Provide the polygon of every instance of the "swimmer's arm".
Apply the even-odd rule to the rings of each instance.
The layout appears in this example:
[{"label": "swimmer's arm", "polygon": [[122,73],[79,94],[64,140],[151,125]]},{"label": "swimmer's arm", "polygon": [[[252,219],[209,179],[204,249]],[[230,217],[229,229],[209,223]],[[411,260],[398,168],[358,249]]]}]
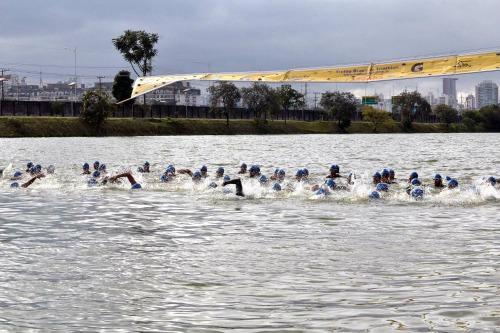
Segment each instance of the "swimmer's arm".
[{"label": "swimmer's arm", "polygon": [[193,174],[191,170],[187,169],[182,169],[177,171],[179,172],[177,173],[182,174],[188,174],[191,178],[193,175]]},{"label": "swimmer's arm", "polygon": [[137,183],[135,179],[130,172],[126,172],[126,173],[119,174],[109,178],[108,180],[111,182],[115,182],[117,179],[126,177],[129,181],[131,185],[133,185]]},{"label": "swimmer's arm", "polygon": [[45,177],[45,175],[43,174],[39,174],[33,177],[28,181],[25,183],[21,185],[21,187],[26,188],[33,184],[35,181],[37,179]]},{"label": "swimmer's arm", "polygon": [[240,179],[238,178],[239,179],[234,179],[229,181],[223,182],[222,186],[224,186],[232,184],[236,185],[236,195],[239,196],[244,196],[243,189],[243,187]]}]

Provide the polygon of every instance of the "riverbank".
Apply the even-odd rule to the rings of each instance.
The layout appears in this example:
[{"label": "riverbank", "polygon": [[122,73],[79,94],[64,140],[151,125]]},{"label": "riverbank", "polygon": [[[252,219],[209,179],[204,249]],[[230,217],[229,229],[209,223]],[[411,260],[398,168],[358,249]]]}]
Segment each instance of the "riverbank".
[{"label": "riverbank", "polygon": [[[259,122],[252,120],[231,120],[228,128],[225,120],[189,119],[146,119],[116,118],[108,119],[98,133],[78,118],[60,117],[1,117],[0,122],[0,137],[75,137],[98,136],[145,136],[168,135],[227,135],[276,134],[326,134],[341,133],[336,123],[319,121],[315,122],[291,121],[275,121]],[[417,133],[431,133],[448,132],[444,124],[433,124],[415,123],[412,130]],[[353,122],[347,133],[374,133],[371,124],[367,122]],[[391,123],[380,126],[377,133],[404,133],[403,129],[399,123]]]}]

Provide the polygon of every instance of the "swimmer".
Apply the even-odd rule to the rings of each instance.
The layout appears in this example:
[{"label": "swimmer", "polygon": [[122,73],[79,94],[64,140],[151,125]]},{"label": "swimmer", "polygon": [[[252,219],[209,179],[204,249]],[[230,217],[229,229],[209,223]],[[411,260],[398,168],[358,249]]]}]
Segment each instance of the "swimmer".
[{"label": "swimmer", "polygon": [[271,181],[272,180],[277,180],[278,178],[278,174],[280,170],[279,168],[276,168],[274,171],[273,175],[269,177]]},{"label": "swimmer", "polygon": [[257,165],[252,165],[249,170],[249,174],[250,178],[255,178],[260,176],[261,174],[260,167]]},{"label": "swimmer", "polygon": [[370,193],[368,197],[369,199],[376,200],[381,199],[380,193],[376,191],[374,191]]},{"label": "swimmer", "polygon": [[143,165],[144,166],[138,167],[137,171],[140,173],[149,173],[150,171],[150,164],[147,160]]},{"label": "swimmer", "polygon": [[388,192],[389,190],[389,185],[386,183],[378,183],[376,187],[376,191],[381,192]]},{"label": "swimmer", "polygon": [[113,183],[115,183],[118,179],[126,177],[130,183],[131,187],[132,190],[141,189],[142,187],[135,179],[130,172],[124,172],[126,173],[119,174],[112,177],[107,177],[103,180],[102,185],[104,185],[108,182]]},{"label": "swimmer", "polygon": [[42,166],[39,164],[38,164],[34,166],[30,169],[30,174],[34,176],[35,175],[40,174],[42,171]]},{"label": "swimmer", "polygon": [[282,182],[285,178],[286,173],[284,169],[276,169],[274,174],[270,178],[270,179],[275,181]]},{"label": "swimmer", "polygon": [[268,184],[269,180],[265,175],[262,175],[259,177],[259,181],[260,185],[264,185],[263,186]]},{"label": "swimmer", "polygon": [[34,165],[32,162],[28,162],[26,168],[27,166],[26,172],[30,172]]},{"label": "swimmer", "polygon": [[440,189],[446,187],[444,186],[442,176],[440,174],[436,174],[433,179],[434,181],[434,187]]},{"label": "swimmer", "polygon": [[11,183],[10,187],[13,188],[20,188],[18,187],[26,188],[33,184],[35,181],[36,180],[45,177],[45,175],[40,173],[31,178],[30,180],[25,183],[20,185],[18,182],[15,182]]},{"label": "swimmer", "polygon": [[381,183],[382,176],[381,175],[379,172],[375,172],[377,173],[374,173],[372,177],[373,181],[373,184],[376,185],[380,183]]},{"label": "swimmer", "polygon": [[99,161],[95,161],[93,165],[95,171],[99,171],[100,162]]},{"label": "swimmer", "polygon": [[415,179],[412,179],[410,184],[407,186],[406,191],[408,195],[411,195],[411,193],[414,188],[422,186],[422,182],[417,178],[413,178]]},{"label": "swimmer", "polygon": [[381,173],[382,179],[381,177],[381,182],[387,184],[391,182],[390,179],[390,171],[387,169],[383,169]]},{"label": "swimmer", "polygon": [[389,178],[390,182],[389,183],[393,184],[397,183],[396,179],[395,178],[395,171],[392,169],[389,170],[389,176],[390,174]]},{"label": "swimmer", "polygon": [[413,179],[417,178],[419,177],[418,173],[414,171],[414,172],[411,173],[409,178],[408,183],[411,183]]},{"label": "swimmer", "polygon": [[82,167],[82,174],[86,175],[90,175],[91,174],[90,169],[90,167],[88,163],[84,163]]},{"label": "swimmer", "polygon": [[237,178],[238,179],[235,179],[223,182],[222,186],[226,187],[225,186],[234,184],[236,187],[236,195],[239,196],[244,197],[243,188],[242,184],[241,179]]},{"label": "swimmer", "polygon": [[416,188],[412,190],[410,194],[412,198],[414,198],[416,200],[422,200],[424,195],[424,190],[420,188]]},{"label": "swimmer", "polygon": [[491,186],[495,187],[497,183],[497,182],[496,178],[491,176],[491,178],[490,176],[487,180],[487,184],[488,182]]},{"label": "swimmer", "polygon": [[[163,182],[167,182],[173,179],[176,175],[176,170],[174,166],[172,165],[168,165],[164,173],[161,175],[160,180]],[[182,170],[179,170],[184,174],[189,174],[191,177],[192,175],[192,174],[190,170],[186,169]]]},{"label": "swimmer", "polygon": [[330,170],[329,168],[330,174],[326,176],[326,178],[330,178],[334,179],[336,178],[343,177],[339,174],[340,170],[340,169],[338,165],[334,164],[335,165],[331,165]]},{"label": "swimmer", "polygon": [[224,174],[225,171],[223,167],[219,167],[216,171],[216,178],[221,178],[225,175]]},{"label": "swimmer", "polygon": [[12,181],[20,180],[22,177],[22,172],[18,171],[16,171],[12,176],[10,179]]},{"label": "swimmer", "polygon": [[206,165],[204,165],[200,168],[201,176],[204,178],[208,177],[208,170]]},{"label": "swimmer", "polygon": [[450,179],[448,182],[448,189],[454,189],[458,187],[459,185],[458,181],[455,179]]},{"label": "swimmer", "polygon": [[240,172],[239,170],[238,174],[246,174],[247,170],[247,165],[244,163],[242,163],[240,167]]},{"label": "swimmer", "polygon": [[98,171],[102,173],[107,173],[106,169],[106,165],[105,164],[101,164],[99,167]]}]

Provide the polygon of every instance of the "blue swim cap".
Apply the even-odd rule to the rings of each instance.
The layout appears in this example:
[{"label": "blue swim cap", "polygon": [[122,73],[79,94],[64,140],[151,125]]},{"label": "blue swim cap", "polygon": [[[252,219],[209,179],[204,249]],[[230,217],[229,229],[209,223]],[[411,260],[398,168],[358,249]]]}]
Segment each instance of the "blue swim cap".
[{"label": "blue swim cap", "polygon": [[376,189],[377,191],[382,192],[387,192],[389,191],[389,187],[388,184],[384,183],[379,183],[378,185],[377,183]]},{"label": "blue swim cap", "polygon": [[445,178],[446,181],[450,181],[451,179],[451,177],[447,176]]},{"label": "blue swim cap", "polygon": [[32,162],[28,162],[27,165],[27,169],[31,169],[34,165]]},{"label": "blue swim cap", "polygon": [[334,189],[336,185],[335,181],[333,179],[329,179],[325,181],[325,183],[330,189]]},{"label": "blue swim cap", "polygon": [[99,161],[95,161],[93,165],[95,169],[99,169],[98,168],[100,164],[100,162]]},{"label": "blue swim cap", "polygon": [[216,174],[221,176],[223,175],[225,170],[224,169],[223,167],[219,167],[216,172]]},{"label": "blue swim cap", "polygon": [[96,186],[98,183],[96,179],[94,178],[90,178],[87,182],[88,186]]},{"label": "blue swim cap", "polygon": [[413,178],[415,179],[412,179],[411,185],[416,186],[420,186],[422,185],[421,181],[417,178]]},{"label": "blue swim cap", "polygon": [[274,183],[273,187],[271,188],[275,191],[281,191],[282,189],[280,184],[278,183]]},{"label": "blue swim cap", "polygon": [[373,191],[369,196],[370,199],[380,199],[380,193],[376,191]]},{"label": "blue swim cap", "polygon": [[55,171],[55,167],[53,165],[49,165],[47,168],[47,173],[49,174],[53,174]]},{"label": "blue swim cap", "polygon": [[207,172],[207,170],[208,170],[206,165],[203,165],[200,169],[201,172]]},{"label": "blue swim cap", "polygon": [[374,173],[373,177],[376,178],[381,178],[381,174],[379,172],[375,172],[377,173]]},{"label": "blue swim cap", "polygon": [[278,175],[280,169],[278,168],[277,167],[274,171],[274,175]]},{"label": "blue swim cap", "polygon": [[252,165],[250,168],[249,172],[250,170],[250,174],[251,173],[259,174],[260,172],[260,167],[256,165]]},{"label": "blue swim cap", "polygon": [[247,164],[246,163],[242,163],[241,166],[241,168],[245,168],[246,169],[247,168]]},{"label": "blue swim cap", "polygon": [[95,170],[97,171],[95,171],[92,173],[92,177],[97,178],[101,176],[99,175],[101,175],[99,171]]},{"label": "blue swim cap", "polygon": [[434,180],[442,180],[442,176],[440,174],[436,174],[434,177]]},{"label": "blue swim cap", "polygon": [[330,169],[331,173],[333,171],[339,172],[339,166],[335,164],[334,164],[332,165],[331,165]]},{"label": "blue swim cap", "polygon": [[304,176],[309,176],[309,172],[307,168],[303,168],[303,170],[302,171]]},{"label": "blue swim cap", "polygon": [[147,160],[144,164],[144,166],[150,166],[150,164]]},{"label": "blue swim cap", "polygon": [[101,164],[99,167],[99,171],[101,171],[105,172],[106,170],[106,165],[105,164]]},{"label": "blue swim cap", "polygon": [[229,175],[225,175],[223,178],[224,181],[229,181],[231,179]]},{"label": "blue swim cap", "polygon": [[18,177],[22,176],[22,172],[18,171],[16,171],[13,176],[14,177]]},{"label": "blue swim cap", "polygon": [[217,188],[218,185],[214,182],[211,182],[208,187],[211,188]]},{"label": "blue swim cap", "polygon": [[416,199],[419,199],[423,198],[424,192],[421,188],[417,188],[411,191],[411,196]]},{"label": "blue swim cap", "polygon": [[389,172],[390,175],[395,175],[395,171],[392,169],[390,169]]},{"label": "blue swim cap", "polygon": [[83,170],[88,170],[90,167],[88,163],[84,163],[82,167]]},{"label": "blue swim cap", "polygon": [[450,179],[450,181],[448,183],[448,187],[451,188],[458,187],[459,184],[457,180],[455,179]]},{"label": "blue swim cap", "polygon": [[303,177],[304,175],[304,173],[302,169],[298,169],[296,173],[296,177]]},{"label": "blue swim cap", "polygon": [[324,188],[320,188],[314,193],[317,195],[325,195],[326,193],[325,189]]},{"label": "blue swim cap", "polygon": [[389,170],[387,169],[383,169],[381,175],[385,177],[388,177],[390,174]]},{"label": "blue swim cap", "polygon": [[141,189],[142,188],[141,184],[137,183],[136,183],[131,186],[131,190]]},{"label": "blue swim cap", "polygon": [[284,169],[280,169],[278,173],[279,176],[285,176],[286,173]]},{"label": "blue swim cap", "polygon": [[170,173],[174,174],[176,170],[174,166],[172,165],[168,165],[166,169],[167,174],[168,173]]},{"label": "blue swim cap", "polygon": [[42,168],[42,166],[38,164],[34,167],[36,172],[41,172]]},{"label": "blue swim cap", "polygon": [[261,177],[260,175],[259,182],[262,184],[264,184],[268,182],[268,178],[264,175],[262,175]]},{"label": "blue swim cap", "polygon": [[491,176],[491,177],[488,178],[488,182],[493,186],[495,186],[497,182],[495,178]]},{"label": "blue swim cap", "polygon": [[197,180],[201,179],[202,176],[200,171],[196,171],[196,173],[195,171],[192,178],[194,179],[192,180]]},{"label": "blue swim cap", "polygon": [[410,174],[410,179],[418,178],[419,177],[417,171],[416,173],[415,171]]},{"label": "blue swim cap", "polygon": [[160,180],[162,182],[167,182],[171,180],[171,178],[170,178],[168,173],[165,173],[161,175]]},{"label": "blue swim cap", "polygon": [[18,182],[14,182],[12,183],[11,183],[10,187],[13,188],[19,188],[19,183]]}]

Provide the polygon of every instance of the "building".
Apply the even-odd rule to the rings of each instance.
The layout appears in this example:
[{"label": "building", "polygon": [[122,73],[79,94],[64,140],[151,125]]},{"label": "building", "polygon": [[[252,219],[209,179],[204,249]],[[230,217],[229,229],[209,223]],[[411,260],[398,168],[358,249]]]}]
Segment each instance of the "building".
[{"label": "building", "polygon": [[436,105],[436,100],[433,93],[431,92],[429,92],[427,96],[425,98],[429,104],[429,105],[433,106]]},{"label": "building", "polygon": [[467,110],[472,110],[476,109],[476,100],[474,95],[470,94],[466,97],[465,108]]},{"label": "building", "polygon": [[490,80],[485,80],[487,81],[483,81],[476,86],[476,107],[479,109],[485,106],[490,105],[498,104],[498,85]]},{"label": "building", "polygon": [[447,105],[454,107],[456,107],[457,103],[457,96],[456,81],[459,79],[453,78],[443,78],[443,95],[448,97],[447,98]]}]

